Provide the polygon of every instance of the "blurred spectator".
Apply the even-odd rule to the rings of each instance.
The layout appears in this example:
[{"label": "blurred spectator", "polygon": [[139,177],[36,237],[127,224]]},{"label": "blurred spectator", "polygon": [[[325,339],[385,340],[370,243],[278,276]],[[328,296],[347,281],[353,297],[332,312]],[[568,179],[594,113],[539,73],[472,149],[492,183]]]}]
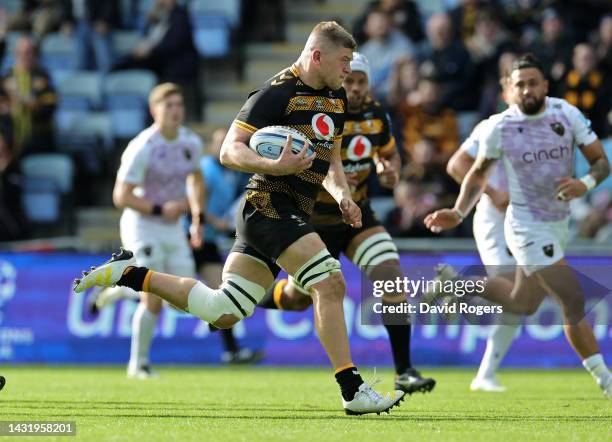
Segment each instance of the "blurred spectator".
[{"label": "blurred spectator", "polygon": [[459,128],[455,113],[452,109],[443,107],[440,98],[440,87],[434,80],[427,78],[420,78],[418,85],[418,102],[413,104],[405,103],[401,112],[403,143],[403,150],[406,157],[404,173],[406,177],[429,181],[449,181],[443,167],[459,145]]},{"label": "blurred spectator", "polygon": [[486,1],[476,0],[461,0],[459,5],[450,10],[449,15],[452,22],[455,35],[460,38],[465,42],[474,35],[476,26],[477,15],[480,9],[485,5]]},{"label": "blurred spectator", "polygon": [[536,40],[525,49],[533,53],[542,61],[546,76],[551,82],[551,90],[555,92],[558,83],[566,73],[570,64],[572,55],[573,41],[570,35],[570,31],[557,10],[550,8],[544,11],[543,18],[541,24],[541,33]]},{"label": "blurred spectator", "polygon": [[57,97],[50,83],[50,77],[44,68],[38,64],[37,51],[32,39],[24,35],[17,40],[14,51],[15,63],[8,73],[1,79],[1,85],[8,98],[8,102],[13,121],[14,145],[14,155],[16,156],[53,150],[53,117],[56,107]]},{"label": "blurred spectator", "polygon": [[456,110],[477,110],[480,89],[474,84],[474,67],[468,51],[462,41],[453,37],[453,30],[450,18],[447,14],[434,14],[427,23],[427,33],[428,41],[422,46],[420,54],[421,68],[421,74],[430,77],[435,77],[442,87],[441,98],[442,104]]},{"label": "blurred spectator", "polygon": [[97,69],[103,72],[109,71],[113,63],[111,35],[112,29],[119,26],[119,5],[118,0],[62,0],[62,30],[66,35],[74,34],[77,40],[79,63],[80,69]]},{"label": "blurred spectator", "polygon": [[437,196],[421,183],[410,181],[400,181],[394,190],[394,199],[396,207],[389,212],[384,222],[385,227],[392,237],[417,237],[432,236],[431,232],[426,228],[423,221],[425,216],[432,211],[440,207]]},{"label": "blurred spectator", "polygon": [[503,17],[503,21],[506,28],[514,35],[518,37],[528,29],[530,34],[532,30],[537,29],[539,23],[541,19],[542,11],[551,0],[504,0],[499,3],[499,9]]},{"label": "blurred spectator", "polygon": [[134,51],[115,66],[113,70],[130,69],[150,69],[158,75],[160,82],[171,82],[179,84],[183,90],[188,117],[198,118],[200,108],[198,82],[198,54],[194,46],[191,20],[185,7],[177,4],[177,0],[156,0],[148,19],[144,37]]},{"label": "blurred spectator", "polygon": [[478,84],[483,84],[490,80],[496,82],[499,78],[498,65],[498,61],[502,53],[516,50],[515,46],[510,40],[508,33],[503,28],[498,16],[492,8],[481,9],[477,14],[475,25],[475,33],[466,41],[466,46],[469,51],[479,77]]},{"label": "blurred spectator", "polygon": [[395,29],[400,31],[414,43],[420,42],[424,37],[421,21],[421,16],[419,11],[417,2],[410,0],[376,0],[370,2],[366,7],[365,11],[356,19],[353,28],[353,35],[360,46],[368,39],[365,28],[368,16],[372,10],[385,10],[390,16]]},{"label": "blurred spectator", "polygon": [[27,226],[22,206],[22,187],[23,179],[20,169],[19,161],[12,150],[12,130],[10,117],[0,117],[0,241],[17,240],[25,236]]},{"label": "blurred spectator", "polygon": [[[502,96],[502,87],[499,78],[496,79],[488,78],[484,85],[479,108],[479,112],[481,119],[487,118],[493,114],[501,112],[507,108],[507,105]],[[496,71],[498,72],[500,77],[509,74],[512,63],[516,60],[517,56],[514,52],[505,52],[499,57],[498,64]]]},{"label": "blurred spectator", "polygon": [[597,133],[600,138],[605,138],[610,135],[609,128],[607,124],[607,116],[610,110],[612,95],[610,76],[604,76],[602,72],[597,69],[597,60],[593,47],[586,43],[582,43],[575,46],[572,60],[573,66],[559,87],[559,96],[563,98],[580,109],[591,121],[593,130]]},{"label": "blurred spectator", "polygon": [[387,98],[387,104],[395,111],[401,108],[404,103],[412,103],[417,101],[417,93],[419,78],[419,66],[415,59],[406,57],[398,60],[389,80],[390,86],[389,94]]},{"label": "blurred spectator", "polygon": [[594,45],[600,69],[608,76],[612,76],[612,14],[608,14],[601,19],[597,35],[595,38]]},{"label": "blurred spectator", "polygon": [[248,0],[242,0],[241,19],[242,41],[247,42],[261,41],[266,42],[285,41],[285,36],[286,15],[285,6],[284,0],[260,0],[256,2]]},{"label": "blurred spectator", "polygon": [[31,33],[35,40],[39,41],[48,33],[58,29],[62,19],[62,2],[67,0],[24,0],[22,11],[10,18],[9,30]]},{"label": "blurred spectator", "polygon": [[415,48],[411,41],[399,31],[393,27],[393,23],[391,17],[387,11],[377,9],[370,12],[367,18],[365,28],[368,39],[366,43],[361,47],[361,51],[370,61],[371,70],[370,81],[371,92],[377,99],[383,99],[387,96],[389,89],[389,78],[396,62],[401,58],[413,55]]}]

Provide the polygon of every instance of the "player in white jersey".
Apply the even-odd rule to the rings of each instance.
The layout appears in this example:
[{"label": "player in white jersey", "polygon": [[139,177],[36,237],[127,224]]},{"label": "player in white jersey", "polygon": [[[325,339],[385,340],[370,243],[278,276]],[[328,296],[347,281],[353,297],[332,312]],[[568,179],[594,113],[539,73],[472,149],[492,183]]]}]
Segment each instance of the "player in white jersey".
[{"label": "player in white jersey", "polygon": [[[123,154],[113,193],[113,200],[116,206],[124,209],[120,222],[121,239],[124,246],[134,252],[138,265],[186,277],[193,277],[196,273],[192,253],[180,220],[182,215],[189,210],[192,215],[191,235],[193,244],[199,246],[202,241],[201,221],[204,214],[204,184],[199,165],[203,147],[201,139],[192,131],[182,126],[185,114],[182,94],[177,85],[165,83],[154,87],[149,98],[150,110],[155,123],[137,135],[128,145]],[[141,292],[141,300],[133,316],[132,325],[131,355],[128,365],[128,377],[142,379],[155,375],[149,365],[149,352],[157,319],[162,307],[162,299],[146,292]],[[124,287],[117,290],[129,290]]]},{"label": "player in white jersey", "polygon": [[[503,275],[513,280],[512,268],[517,264],[505,242],[504,231],[504,219],[509,200],[507,178],[502,164],[498,163],[488,179],[487,186],[476,207],[473,222],[473,232],[479,254],[489,276]],[[506,389],[496,379],[496,371],[508,350],[518,331],[517,319],[513,314],[505,313],[491,330],[487,339],[487,345],[477,375],[471,382],[470,389],[474,391],[502,392]],[[488,119],[479,123],[448,162],[446,171],[460,184],[477,157],[480,137],[489,121]],[[511,97],[508,85],[508,74],[500,79],[505,102],[511,103]]]},{"label": "player in white jersey", "polygon": [[[568,232],[569,200],[582,196],[608,176],[611,169],[601,143],[591,129],[589,121],[573,106],[561,99],[547,97],[548,87],[540,62],[532,54],[525,54],[513,64],[510,77],[510,86],[515,104],[506,111],[493,117],[487,131],[481,136],[478,157],[463,181],[460,194],[453,209],[443,209],[426,216],[425,225],[435,232],[458,226],[478,201],[486,185],[488,176],[499,159],[503,162],[508,179],[510,202],[505,221],[505,234],[508,245],[518,265],[514,283],[499,277],[488,278],[481,296],[504,307],[506,311],[518,314],[531,314],[536,311],[546,293],[550,293],[560,302],[564,317],[564,331],[569,342],[606,396],[612,399],[612,377],[603,359],[592,329],[585,317],[585,299],[574,273],[564,258],[564,250]],[[578,145],[591,167],[588,174],[578,179],[573,177],[574,145]]]}]

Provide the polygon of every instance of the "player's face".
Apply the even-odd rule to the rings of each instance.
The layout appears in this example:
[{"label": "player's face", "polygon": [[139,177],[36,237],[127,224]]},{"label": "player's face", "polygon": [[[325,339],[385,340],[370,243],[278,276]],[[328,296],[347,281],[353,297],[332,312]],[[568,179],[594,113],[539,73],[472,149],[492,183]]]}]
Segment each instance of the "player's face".
[{"label": "player's face", "polygon": [[352,109],[357,109],[362,105],[367,94],[369,86],[366,74],[360,71],[353,71],[344,79],[343,86],[347,93],[349,108]]},{"label": "player's face", "polygon": [[548,89],[548,83],[539,69],[535,68],[525,68],[523,69],[517,69],[512,72],[510,77],[511,85],[510,87],[512,99],[518,106],[521,111],[526,114],[531,115],[539,113],[543,106]]},{"label": "player's face", "polygon": [[352,59],[352,50],[348,48],[342,48],[338,49],[331,49],[321,53],[321,76],[323,81],[326,86],[332,89],[339,89],[347,76],[351,73],[350,62]]},{"label": "player's face", "polygon": [[154,106],[153,112],[153,116],[156,123],[160,126],[177,129],[183,122],[185,113],[183,100],[181,95],[177,94],[171,95]]}]

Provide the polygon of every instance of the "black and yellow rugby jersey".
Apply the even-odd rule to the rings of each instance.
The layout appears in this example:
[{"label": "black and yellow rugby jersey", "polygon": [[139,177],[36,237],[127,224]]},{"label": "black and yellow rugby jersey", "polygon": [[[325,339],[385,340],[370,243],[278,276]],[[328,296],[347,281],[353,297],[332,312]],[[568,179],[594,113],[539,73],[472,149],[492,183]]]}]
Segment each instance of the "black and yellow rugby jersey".
[{"label": "black and yellow rugby jersey", "polygon": [[347,100],[345,89],[332,90],[326,87],[317,91],[300,81],[298,70],[293,66],[280,72],[265,83],[262,89],[252,92],[235,119],[234,123],[241,128],[252,133],[261,128],[272,125],[281,125],[291,127],[303,133],[308,137],[316,155],[311,168],[294,175],[278,176],[255,174],[251,177],[247,186],[247,200],[260,212],[268,217],[280,219],[282,213],[295,210],[296,207],[308,216],[311,214],[318,193],[329,168],[334,141],[342,137]]},{"label": "black and yellow rugby jersey", "polygon": [[[359,183],[352,194],[353,201],[358,202],[367,198],[367,180],[374,167],[373,157],[378,156],[388,156],[397,151],[395,140],[392,135],[388,115],[379,103],[367,97],[360,112],[356,113],[347,112],[345,119],[342,146],[342,160],[345,173],[356,173]],[[312,224],[322,224],[326,225],[343,223],[342,216],[337,203],[334,198],[323,188],[319,193],[313,213],[310,220]]]}]

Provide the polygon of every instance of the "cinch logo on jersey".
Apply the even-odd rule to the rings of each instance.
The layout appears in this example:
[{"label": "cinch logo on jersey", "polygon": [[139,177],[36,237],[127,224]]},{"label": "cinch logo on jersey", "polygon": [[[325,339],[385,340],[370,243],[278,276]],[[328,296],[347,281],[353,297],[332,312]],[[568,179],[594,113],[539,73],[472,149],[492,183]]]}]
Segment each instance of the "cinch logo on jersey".
[{"label": "cinch logo on jersey", "polygon": [[568,146],[560,146],[548,150],[544,149],[538,150],[534,152],[526,152],[522,155],[522,159],[524,162],[529,164],[551,160],[557,160],[562,158],[567,155],[568,157],[571,153]]},{"label": "cinch logo on jersey", "polygon": [[322,113],[317,113],[312,117],[311,124],[314,132],[317,139],[329,141],[333,138],[334,134],[335,125],[332,119],[329,115]]},{"label": "cinch logo on jersey", "polygon": [[359,135],[352,138],[347,148],[347,158],[352,161],[358,161],[365,158],[369,158],[372,150],[372,143],[368,138],[364,136]]}]

